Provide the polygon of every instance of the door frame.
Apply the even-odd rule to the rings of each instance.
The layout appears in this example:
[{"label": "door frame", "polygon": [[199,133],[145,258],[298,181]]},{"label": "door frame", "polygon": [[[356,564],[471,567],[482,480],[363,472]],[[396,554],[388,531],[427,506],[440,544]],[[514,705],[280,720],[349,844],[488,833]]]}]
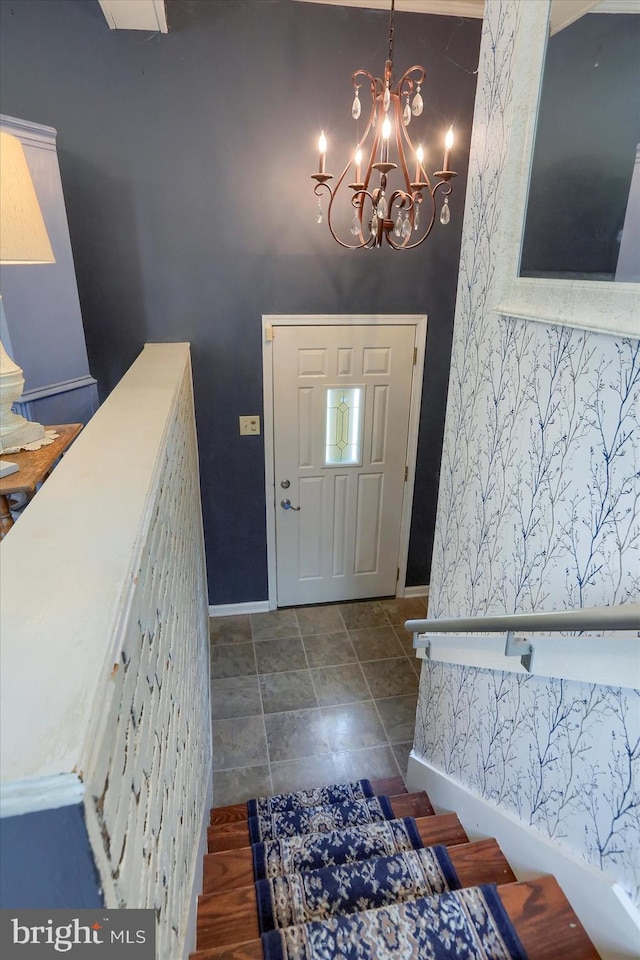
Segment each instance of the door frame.
[{"label": "door frame", "polygon": [[399,575],[396,585],[396,597],[404,597],[415,479],[417,448],[420,417],[428,316],[413,314],[374,315],[262,315],[262,316],[263,396],[263,415],[265,466],[265,488],[268,578],[268,601],[270,610],[277,609],[276,526],[276,503],[274,447],[273,372],[271,345],[279,326],[378,326],[411,325],[415,327],[414,340],[416,357],[412,372],[406,466],[407,479],[404,485],[398,558]]}]

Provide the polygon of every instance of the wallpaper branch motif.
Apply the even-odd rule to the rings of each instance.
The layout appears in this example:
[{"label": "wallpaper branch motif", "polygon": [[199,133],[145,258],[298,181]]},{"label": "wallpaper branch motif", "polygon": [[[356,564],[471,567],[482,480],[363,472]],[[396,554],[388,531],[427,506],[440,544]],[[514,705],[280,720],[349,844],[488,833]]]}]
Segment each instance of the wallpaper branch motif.
[{"label": "wallpaper branch motif", "polygon": [[[511,0],[489,0],[484,27],[462,251],[430,593],[430,617],[572,608],[629,601],[640,594],[639,447],[640,345],[635,341],[499,316],[492,312],[494,275],[501,221],[500,191],[513,108],[513,54],[520,4]],[[640,694],[635,691],[424,661],[417,715],[415,751],[486,799],[517,814],[526,823],[611,874],[640,905]]]}]

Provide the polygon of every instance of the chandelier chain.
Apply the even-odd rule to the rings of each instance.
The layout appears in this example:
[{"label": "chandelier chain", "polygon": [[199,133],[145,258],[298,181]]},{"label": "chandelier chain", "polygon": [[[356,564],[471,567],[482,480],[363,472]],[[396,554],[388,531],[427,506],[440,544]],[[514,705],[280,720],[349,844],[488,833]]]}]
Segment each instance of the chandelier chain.
[{"label": "chandelier chain", "polygon": [[391,5],[389,27],[389,45],[388,60],[393,62],[394,27],[395,15],[395,0],[391,0]]}]

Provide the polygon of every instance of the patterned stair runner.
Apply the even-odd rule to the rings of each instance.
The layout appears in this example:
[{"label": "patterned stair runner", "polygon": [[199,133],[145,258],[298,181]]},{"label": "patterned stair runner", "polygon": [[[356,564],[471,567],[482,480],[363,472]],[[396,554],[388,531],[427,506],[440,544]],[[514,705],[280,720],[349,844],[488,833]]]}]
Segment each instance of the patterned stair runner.
[{"label": "patterned stair runner", "polygon": [[[469,843],[456,815],[435,815],[426,794],[383,795],[380,782],[360,781],[255,800],[212,811],[208,836],[210,853],[205,859],[204,892],[199,901],[196,960],[410,960],[557,960],[595,960],[598,956],[553,878],[519,884],[494,839]],[[394,789],[404,789],[402,782],[386,781]]]}]

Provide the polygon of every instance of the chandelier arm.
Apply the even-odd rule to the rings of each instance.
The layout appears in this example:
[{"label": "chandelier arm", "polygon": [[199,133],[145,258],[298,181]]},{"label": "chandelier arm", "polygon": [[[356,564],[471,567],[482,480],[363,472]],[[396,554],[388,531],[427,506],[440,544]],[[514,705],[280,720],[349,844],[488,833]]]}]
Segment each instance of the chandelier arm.
[{"label": "chandelier arm", "polygon": [[314,188],[314,194],[320,198],[322,195],[322,190],[326,191],[330,198],[327,213],[327,225],[334,240],[340,245],[346,249],[360,249],[369,245],[369,242],[364,240],[358,244],[350,244],[342,240],[336,233],[333,227],[331,219],[331,210],[337,189],[333,190],[326,182],[322,183],[317,183]]},{"label": "chandelier arm", "polygon": [[351,201],[351,205],[355,209],[354,220],[357,215],[359,226],[359,235],[361,242],[358,248],[367,245],[369,238],[365,239],[363,227],[364,198],[368,197],[371,202],[373,210],[373,197],[370,191],[363,189],[354,191]]},{"label": "chandelier arm", "polygon": [[442,180],[438,180],[431,191],[431,194],[435,201],[435,194],[439,188],[443,188],[442,190],[443,196],[449,196],[452,192],[452,185],[451,181]]},{"label": "chandelier arm", "polygon": [[352,75],[352,84],[355,89],[361,85],[356,84],[356,78],[361,77],[365,77],[369,81],[371,94],[374,95],[376,87],[376,78],[368,71],[362,68],[358,68]]},{"label": "chandelier arm", "polygon": [[411,244],[405,243],[396,243],[392,235],[392,231],[386,232],[386,239],[390,246],[397,250],[409,250],[420,246],[429,235],[433,227],[435,220],[435,213],[432,217],[427,229],[420,239]]},{"label": "chandelier arm", "polygon": [[[425,83],[426,79],[426,72],[421,65],[416,64],[407,69],[397,83],[396,90],[398,94],[402,94],[402,85],[406,80],[410,85],[409,90],[404,93],[412,93],[414,85],[419,84],[421,85]],[[415,72],[419,73],[416,79],[410,76]]]},{"label": "chandelier arm", "polygon": [[[429,190],[429,195],[432,204],[431,215],[428,225],[424,233],[419,239],[412,243],[407,243],[411,235],[398,242],[394,239],[392,230],[386,231],[386,238],[389,245],[398,250],[405,250],[412,249],[420,245],[429,235],[433,227],[435,220],[436,208],[433,193]],[[412,226],[415,221],[415,211],[425,202],[425,198],[418,192],[408,194],[401,190],[398,190],[393,193],[390,201],[389,208],[391,210],[394,203],[400,198],[402,201],[399,205],[399,210],[408,206]],[[439,181],[439,183],[444,183],[444,181]]]}]

